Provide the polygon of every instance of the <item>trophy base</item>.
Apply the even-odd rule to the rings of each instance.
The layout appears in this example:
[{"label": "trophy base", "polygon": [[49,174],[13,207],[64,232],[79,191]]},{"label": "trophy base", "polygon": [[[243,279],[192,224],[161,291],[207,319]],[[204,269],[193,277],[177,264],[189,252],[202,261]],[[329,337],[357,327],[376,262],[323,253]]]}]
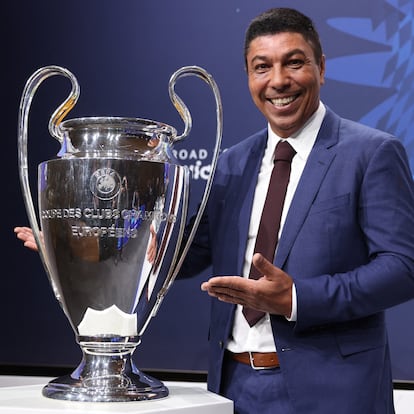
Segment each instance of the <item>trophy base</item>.
[{"label": "trophy base", "polygon": [[[129,377],[115,378],[104,378],[99,386],[92,387],[84,384],[82,380],[74,378],[70,375],[62,376],[51,381],[43,388],[42,392],[43,396],[54,399],[63,400],[89,402],[124,402],[150,400],[164,398],[169,395],[169,390],[162,382],[154,378],[140,372],[135,374],[133,378]],[[118,387],[114,382],[121,383]]]},{"label": "trophy base", "polygon": [[124,345],[117,349],[113,343],[109,346],[112,350],[108,350],[108,343],[80,343],[83,351],[83,360],[72,374],[63,376],[50,381],[42,390],[43,396],[54,399],[63,400],[89,402],[121,402],[150,400],[163,398],[169,396],[169,390],[162,382],[142,372],[135,367],[131,357],[136,344],[129,344],[129,347]]}]

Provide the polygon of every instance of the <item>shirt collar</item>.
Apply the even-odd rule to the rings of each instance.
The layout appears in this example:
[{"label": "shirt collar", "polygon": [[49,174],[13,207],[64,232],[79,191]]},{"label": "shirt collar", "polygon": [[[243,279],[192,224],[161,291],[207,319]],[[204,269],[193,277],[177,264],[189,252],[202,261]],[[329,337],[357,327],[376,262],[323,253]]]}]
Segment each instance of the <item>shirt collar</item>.
[{"label": "shirt collar", "polygon": [[283,139],[273,132],[269,124],[268,125],[268,137],[267,146],[265,154],[265,158],[268,158],[268,162],[273,162],[273,154],[277,143],[281,140],[287,140],[295,150],[297,155],[302,159],[306,161],[310,153],[315,142],[326,112],[326,108],[321,101],[318,108],[301,129],[290,137]]}]

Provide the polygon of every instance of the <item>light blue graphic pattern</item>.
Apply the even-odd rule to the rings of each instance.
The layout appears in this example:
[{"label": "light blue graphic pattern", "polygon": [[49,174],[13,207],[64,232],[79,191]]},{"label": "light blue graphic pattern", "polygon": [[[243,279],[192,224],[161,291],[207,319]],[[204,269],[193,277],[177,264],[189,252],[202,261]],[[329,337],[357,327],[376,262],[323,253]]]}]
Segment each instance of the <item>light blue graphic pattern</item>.
[{"label": "light blue graphic pattern", "polygon": [[376,4],[370,17],[362,18],[337,17],[328,19],[327,24],[339,31],[356,38],[371,42],[376,48],[370,53],[364,53],[337,57],[327,60],[327,65],[329,69],[327,78],[355,85],[363,85],[387,90],[386,98],[374,107],[359,120],[363,123],[387,131],[398,137],[403,143],[409,155],[412,171],[414,171],[414,109],[414,0],[387,0]]}]

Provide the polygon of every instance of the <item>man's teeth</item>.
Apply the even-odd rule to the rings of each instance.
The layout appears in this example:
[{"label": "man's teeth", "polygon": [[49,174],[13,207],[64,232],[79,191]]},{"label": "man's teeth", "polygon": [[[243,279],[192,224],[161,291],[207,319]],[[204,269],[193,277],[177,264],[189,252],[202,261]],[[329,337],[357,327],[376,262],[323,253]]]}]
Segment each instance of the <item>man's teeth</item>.
[{"label": "man's teeth", "polygon": [[273,105],[278,106],[284,106],[289,104],[295,100],[296,98],[296,96],[290,96],[292,97],[278,98],[272,99],[270,100]]}]

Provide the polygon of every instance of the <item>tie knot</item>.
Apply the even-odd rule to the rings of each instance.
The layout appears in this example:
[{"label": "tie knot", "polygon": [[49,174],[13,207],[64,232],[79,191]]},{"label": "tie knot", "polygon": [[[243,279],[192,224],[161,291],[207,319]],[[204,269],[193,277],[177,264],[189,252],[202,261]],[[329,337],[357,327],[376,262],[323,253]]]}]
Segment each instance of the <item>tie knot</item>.
[{"label": "tie knot", "polygon": [[279,161],[284,161],[291,162],[296,152],[290,144],[286,141],[279,141],[275,149],[274,156],[274,162]]}]

